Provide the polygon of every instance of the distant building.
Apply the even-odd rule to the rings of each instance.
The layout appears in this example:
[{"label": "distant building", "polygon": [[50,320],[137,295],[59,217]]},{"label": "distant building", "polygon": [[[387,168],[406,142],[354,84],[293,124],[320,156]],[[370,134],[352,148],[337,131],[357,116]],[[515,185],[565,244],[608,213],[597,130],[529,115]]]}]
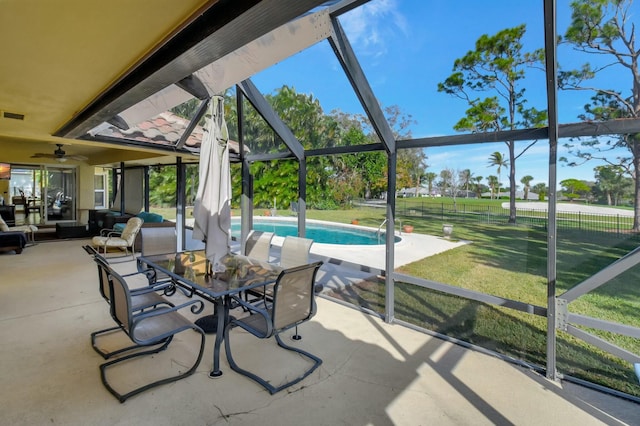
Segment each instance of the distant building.
[{"label": "distant building", "polygon": [[429,194],[428,189],[421,187],[415,188],[417,187],[412,187],[414,188],[404,188],[400,189],[397,193],[397,197],[401,198],[416,197],[416,193],[418,197],[425,197],[429,196]]},{"label": "distant building", "polygon": [[[529,201],[538,201],[539,197],[537,193],[529,191],[527,199]],[[516,190],[516,200],[524,200],[524,191],[520,190]],[[501,199],[502,198],[509,198],[510,195],[508,191],[501,191],[499,195]],[[491,198],[491,192],[485,192],[481,194],[483,198]],[[494,193],[494,198],[498,197]]]}]

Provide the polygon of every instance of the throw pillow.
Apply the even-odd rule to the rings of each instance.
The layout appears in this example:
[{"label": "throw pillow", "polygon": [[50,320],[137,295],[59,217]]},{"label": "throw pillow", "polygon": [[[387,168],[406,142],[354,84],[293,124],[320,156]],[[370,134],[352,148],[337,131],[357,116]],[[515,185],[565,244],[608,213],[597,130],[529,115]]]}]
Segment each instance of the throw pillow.
[{"label": "throw pillow", "polygon": [[156,213],[148,212],[141,212],[136,215],[140,218],[146,223],[160,223],[164,220],[162,215]]}]

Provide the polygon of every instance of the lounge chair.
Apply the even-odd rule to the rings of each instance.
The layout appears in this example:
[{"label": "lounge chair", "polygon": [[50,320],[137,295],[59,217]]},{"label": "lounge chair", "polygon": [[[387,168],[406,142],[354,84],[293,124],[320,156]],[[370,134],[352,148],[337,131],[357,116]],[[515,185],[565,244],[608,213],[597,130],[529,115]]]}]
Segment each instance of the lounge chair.
[{"label": "lounge chair", "polygon": [[24,232],[29,242],[35,242],[35,232],[38,231],[38,227],[34,225],[28,225],[8,226],[8,225],[0,215],[0,231],[5,232]]}]

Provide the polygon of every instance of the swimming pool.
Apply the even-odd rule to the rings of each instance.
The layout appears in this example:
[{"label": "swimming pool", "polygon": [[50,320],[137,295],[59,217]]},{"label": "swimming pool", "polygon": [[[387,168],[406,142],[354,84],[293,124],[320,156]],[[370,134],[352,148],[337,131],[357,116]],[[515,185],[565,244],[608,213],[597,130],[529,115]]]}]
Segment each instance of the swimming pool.
[{"label": "swimming pool", "polygon": [[[334,225],[327,223],[306,222],[306,238],[312,239],[314,243],[325,244],[354,245],[385,245],[385,233],[381,232],[379,237],[376,231],[345,226]],[[254,219],[254,229],[257,231],[272,232],[277,236],[297,236],[297,222],[293,221],[258,219]],[[232,220],[232,235],[236,237],[240,237],[240,224],[239,220]],[[395,236],[395,242],[401,241],[401,237]]]}]

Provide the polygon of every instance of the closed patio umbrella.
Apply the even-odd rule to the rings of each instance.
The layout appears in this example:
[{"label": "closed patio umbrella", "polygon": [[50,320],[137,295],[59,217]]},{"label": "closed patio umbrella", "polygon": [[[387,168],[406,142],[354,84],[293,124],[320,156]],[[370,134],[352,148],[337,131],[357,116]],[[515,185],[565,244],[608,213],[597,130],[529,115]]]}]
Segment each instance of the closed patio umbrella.
[{"label": "closed patio umbrella", "polygon": [[200,150],[199,167],[199,184],[194,205],[193,215],[195,220],[193,235],[194,239],[205,241],[206,249],[206,256],[215,271],[221,258],[229,252],[230,229],[231,225],[230,201],[231,197],[231,186],[228,144],[228,131],[224,117],[224,97],[215,95],[210,101],[205,118],[204,133]]},{"label": "closed patio umbrella", "polygon": [[[194,205],[193,215],[195,220],[192,238],[201,240],[205,242],[206,256],[214,272],[221,270],[220,259],[228,253],[230,248],[230,203],[231,195],[230,170],[228,144],[228,131],[224,117],[224,100],[222,96],[214,96],[210,101],[205,118],[204,134],[201,143],[199,163],[199,184]],[[218,304],[216,303],[213,317],[210,315],[199,318],[196,322],[206,333],[212,333],[216,331]]]}]

